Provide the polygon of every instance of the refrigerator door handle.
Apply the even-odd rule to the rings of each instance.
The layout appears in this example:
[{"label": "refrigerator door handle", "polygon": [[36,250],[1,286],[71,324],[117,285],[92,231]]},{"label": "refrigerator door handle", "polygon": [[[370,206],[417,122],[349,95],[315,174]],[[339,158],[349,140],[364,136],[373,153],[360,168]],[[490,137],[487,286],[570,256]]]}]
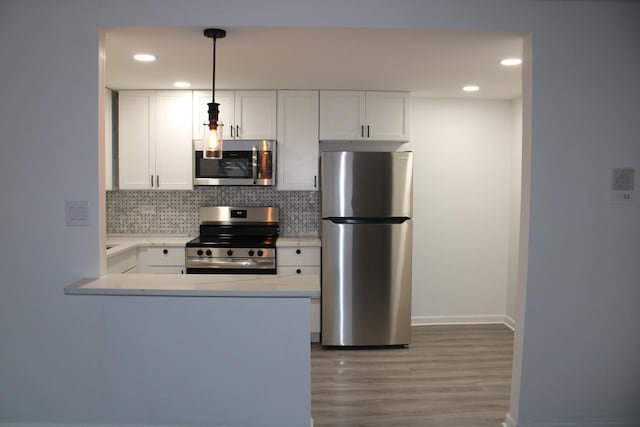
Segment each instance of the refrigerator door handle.
[{"label": "refrigerator door handle", "polygon": [[325,218],[335,224],[401,224],[411,219],[410,217],[392,217],[380,218],[374,217],[370,218],[354,217],[330,217]]}]

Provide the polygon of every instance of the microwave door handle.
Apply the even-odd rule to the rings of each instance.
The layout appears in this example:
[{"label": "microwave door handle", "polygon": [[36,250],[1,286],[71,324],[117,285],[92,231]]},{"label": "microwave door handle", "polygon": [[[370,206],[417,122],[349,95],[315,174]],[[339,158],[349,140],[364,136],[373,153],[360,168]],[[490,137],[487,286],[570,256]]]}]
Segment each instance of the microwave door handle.
[{"label": "microwave door handle", "polygon": [[256,146],[252,146],[252,169],[253,183],[257,185],[257,150]]}]

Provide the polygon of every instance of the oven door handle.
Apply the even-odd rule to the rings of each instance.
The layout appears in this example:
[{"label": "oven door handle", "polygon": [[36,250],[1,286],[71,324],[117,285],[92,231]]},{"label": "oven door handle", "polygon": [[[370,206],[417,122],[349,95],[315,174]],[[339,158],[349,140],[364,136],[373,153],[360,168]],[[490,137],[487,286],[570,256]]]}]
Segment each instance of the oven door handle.
[{"label": "oven door handle", "polygon": [[257,185],[258,173],[258,158],[257,147],[254,145],[252,148],[252,171],[253,183]]},{"label": "oven door handle", "polygon": [[213,258],[215,259],[207,258],[202,259],[200,258],[187,258],[186,263],[186,267],[219,269],[223,268],[254,269],[264,269],[275,268],[275,259],[271,258],[261,259],[237,258]]}]

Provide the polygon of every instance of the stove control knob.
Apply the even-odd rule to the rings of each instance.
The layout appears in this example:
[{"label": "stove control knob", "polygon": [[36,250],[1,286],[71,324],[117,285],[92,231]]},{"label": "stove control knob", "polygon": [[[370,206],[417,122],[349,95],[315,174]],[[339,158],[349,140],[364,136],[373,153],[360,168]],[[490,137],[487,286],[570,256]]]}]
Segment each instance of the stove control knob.
[{"label": "stove control knob", "polygon": [[227,253],[228,256],[232,256],[233,255],[233,251],[232,250],[228,250]]},{"label": "stove control knob", "polygon": [[257,253],[258,256],[263,256],[264,252],[262,250],[258,250]]},{"label": "stove control knob", "polygon": [[206,254],[207,256],[211,256],[212,255],[212,251],[208,249],[207,251],[206,249]]},{"label": "stove control knob", "polygon": [[254,250],[249,250],[248,253],[249,256],[254,256],[255,253]]},{"label": "stove control knob", "polygon": [[203,254],[203,250],[199,249],[197,252],[198,257],[199,256],[202,256]]}]

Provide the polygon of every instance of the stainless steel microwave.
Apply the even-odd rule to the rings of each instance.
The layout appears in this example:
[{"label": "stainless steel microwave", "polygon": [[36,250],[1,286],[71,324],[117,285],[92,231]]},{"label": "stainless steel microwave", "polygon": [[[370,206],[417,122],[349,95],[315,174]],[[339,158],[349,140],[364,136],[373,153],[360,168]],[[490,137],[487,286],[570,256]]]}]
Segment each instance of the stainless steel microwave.
[{"label": "stainless steel microwave", "polygon": [[224,142],[222,159],[203,159],[203,153],[200,141],[194,141],[194,181],[194,185],[265,186],[272,186],[276,184],[276,140],[233,140]]}]

